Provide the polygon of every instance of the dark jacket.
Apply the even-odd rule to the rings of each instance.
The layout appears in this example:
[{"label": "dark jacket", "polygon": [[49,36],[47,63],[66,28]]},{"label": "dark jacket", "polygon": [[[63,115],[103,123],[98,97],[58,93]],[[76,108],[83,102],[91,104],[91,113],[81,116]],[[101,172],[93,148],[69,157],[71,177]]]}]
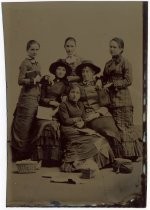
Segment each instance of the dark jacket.
[{"label": "dark jacket", "polygon": [[113,83],[113,84],[109,89],[110,96],[111,100],[111,106],[113,107],[132,106],[132,103],[130,93],[128,87],[129,86],[132,84],[132,69],[131,65],[128,61],[128,60],[121,56],[118,57],[107,62],[105,66],[102,79],[103,85],[104,85],[107,83]]}]

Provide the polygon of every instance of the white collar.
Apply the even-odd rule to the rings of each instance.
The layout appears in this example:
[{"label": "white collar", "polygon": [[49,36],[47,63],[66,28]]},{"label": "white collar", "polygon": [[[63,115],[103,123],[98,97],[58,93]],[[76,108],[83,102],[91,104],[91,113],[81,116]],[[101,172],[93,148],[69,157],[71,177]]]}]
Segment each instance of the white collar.
[{"label": "white collar", "polygon": [[30,60],[31,63],[34,64],[38,63],[35,59],[30,57],[31,56],[27,56],[27,59]]}]

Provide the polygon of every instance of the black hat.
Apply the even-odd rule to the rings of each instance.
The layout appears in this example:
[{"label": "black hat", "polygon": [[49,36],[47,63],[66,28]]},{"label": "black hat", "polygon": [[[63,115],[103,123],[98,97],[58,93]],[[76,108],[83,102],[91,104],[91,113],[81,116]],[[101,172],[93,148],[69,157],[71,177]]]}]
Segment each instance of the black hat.
[{"label": "black hat", "polygon": [[71,67],[64,61],[64,60],[60,59],[50,65],[49,70],[52,74],[55,74],[55,72],[57,68],[57,67],[61,66],[65,68],[66,70],[66,75],[70,75],[72,71]]},{"label": "black hat", "polygon": [[95,73],[96,74],[100,72],[101,70],[98,66],[94,65],[91,61],[87,60],[84,60],[84,62],[83,60],[81,64],[77,66],[76,70],[76,74],[80,76],[81,76],[82,70],[83,68],[87,66],[91,68]]}]

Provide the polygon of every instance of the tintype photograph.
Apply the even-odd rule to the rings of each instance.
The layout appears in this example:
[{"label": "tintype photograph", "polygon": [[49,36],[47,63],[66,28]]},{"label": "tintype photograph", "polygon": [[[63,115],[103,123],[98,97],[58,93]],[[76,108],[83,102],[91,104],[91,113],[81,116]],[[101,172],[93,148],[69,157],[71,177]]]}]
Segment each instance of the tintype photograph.
[{"label": "tintype photograph", "polygon": [[147,2],[90,2],[46,2],[2,3],[5,56],[7,98],[7,207],[80,207],[87,206],[110,207],[146,207],[146,172],[147,167],[146,132],[147,60]]}]

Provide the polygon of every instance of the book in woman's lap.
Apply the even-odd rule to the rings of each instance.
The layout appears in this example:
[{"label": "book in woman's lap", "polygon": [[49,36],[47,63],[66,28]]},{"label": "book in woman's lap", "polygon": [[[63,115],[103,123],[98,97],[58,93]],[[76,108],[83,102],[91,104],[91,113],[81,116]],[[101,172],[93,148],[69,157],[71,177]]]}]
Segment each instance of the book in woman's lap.
[{"label": "book in woman's lap", "polygon": [[52,109],[54,108],[48,107],[38,106],[37,116],[35,116],[39,119],[52,120],[52,117],[57,113],[58,109],[59,108]]}]

